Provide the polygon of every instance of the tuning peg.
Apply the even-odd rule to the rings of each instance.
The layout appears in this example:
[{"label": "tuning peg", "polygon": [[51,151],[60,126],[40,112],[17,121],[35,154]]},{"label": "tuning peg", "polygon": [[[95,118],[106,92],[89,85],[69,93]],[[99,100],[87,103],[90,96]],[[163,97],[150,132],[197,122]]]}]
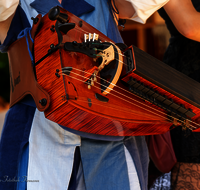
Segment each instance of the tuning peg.
[{"label": "tuning peg", "polygon": [[94,72],[93,75],[93,81],[96,82],[97,82],[97,72]]},{"label": "tuning peg", "polygon": [[56,7],[54,7],[51,9],[50,10],[48,14],[49,19],[53,21],[56,20],[57,20],[62,23],[64,23],[68,22],[68,15],[63,13],[60,13],[60,9],[57,5]]},{"label": "tuning peg", "polygon": [[99,35],[95,33],[93,35],[93,41],[98,41],[98,39]]},{"label": "tuning peg", "polygon": [[92,41],[93,39],[93,34],[89,33],[89,41]]},{"label": "tuning peg", "polygon": [[89,38],[89,35],[85,34],[84,35],[84,42],[87,42]]},{"label": "tuning peg", "polygon": [[89,80],[87,81],[88,87],[89,91],[91,88],[91,81]]},{"label": "tuning peg", "polygon": [[91,81],[91,86],[94,86],[94,82],[92,78]]}]

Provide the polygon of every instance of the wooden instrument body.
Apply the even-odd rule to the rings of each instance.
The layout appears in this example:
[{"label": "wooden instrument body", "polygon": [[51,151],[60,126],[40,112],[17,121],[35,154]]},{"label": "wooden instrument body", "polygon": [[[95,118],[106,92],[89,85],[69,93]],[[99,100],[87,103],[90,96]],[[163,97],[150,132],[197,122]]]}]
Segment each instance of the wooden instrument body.
[{"label": "wooden instrument body", "polygon": [[[41,28],[35,38],[34,49],[35,62],[38,63],[35,67],[37,80],[40,85],[49,93],[51,99],[51,103],[49,107],[45,112],[45,117],[63,126],[84,132],[103,135],[118,136],[131,136],[159,134],[164,133],[169,130],[172,124],[167,115],[167,111],[152,103],[141,98],[137,95],[130,93],[128,87],[121,82],[123,81],[127,82],[131,76],[136,74],[133,72],[123,76],[122,77],[122,81],[118,80],[114,88],[108,93],[106,95],[102,94],[101,86],[102,82],[100,78],[100,73],[98,73],[97,80],[94,85],[89,90],[85,76],[95,67],[99,66],[93,58],[79,52],[65,51],[62,45],[66,42],[73,42],[82,43],[84,40],[84,34],[93,33],[97,33],[101,42],[106,42],[113,43],[111,40],[94,28],[69,12],[61,9],[63,13],[67,14],[69,19],[69,23],[75,23],[75,28],[71,29],[65,34],[62,33],[63,37],[62,43],[58,49],[43,59],[52,45],[54,46],[59,43],[57,33],[51,29],[56,23],[56,21],[50,21],[47,15],[42,18],[41,24]],[[180,103],[185,103],[187,107],[195,110],[197,115],[199,114],[199,109],[189,104],[182,99]],[[68,68],[73,68],[69,71],[63,72],[63,68]],[[165,93],[171,98],[171,94],[167,92]],[[156,84],[151,87],[156,88]],[[116,55],[120,55],[119,51]],[[137,69],[137,61],[136,63],[136,71]],[[180,98],[176,100],[180,102]],[[143,79],[139,76],[142,81]]]}]

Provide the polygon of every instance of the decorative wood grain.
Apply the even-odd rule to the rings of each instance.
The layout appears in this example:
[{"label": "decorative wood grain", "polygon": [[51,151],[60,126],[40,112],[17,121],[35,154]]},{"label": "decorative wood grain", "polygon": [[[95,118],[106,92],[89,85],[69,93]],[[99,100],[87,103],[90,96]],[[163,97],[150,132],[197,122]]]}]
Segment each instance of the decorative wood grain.
[{"label": "decorative wood grain", "polygon": [[[45,112],[45,116],[49,119],[63,126],[84,132],[103,135],[118,136],[131,136],[159,134],[167,132],[172,125],[172,123],[165,110],[149,102],[144,100],[137,96],[129,92],[127,87],[119,80],[113,90],[105,96],[101,94],[100,79],[98,78],[94,86],[89,90],[87,85],[83,76],[87,76],[84,72],[91,70],[99,65],[93,59],[84,54],[76,52],[65,51],[62,46],[59,49],[41,61],[35,66],[38,83],[48,92],[51,98],[51,105]],[[191,91],[187,97],[185,91],[182,95],[180,92],[184,86],[179,87],[179,84],[169,86],[171,77],[165,80],[166,76],[171,73],[176,74],[171,69],[154,59],[150,59],[149,55],[143,54],[145,53],[134,47],[136,63],[136,71],[128,75],[124,80],[126,81],[131,76],[138,77],[138,80],[147,80],[145,82],[169,96],[177,96],[177,102],[184,103],[187,107],[196,111],[197,117],[199,113],[198,104],[194,102],[198,98],[193,98]],[[52,44],[56,45],[58,43],[57,34],[50,29],[56,22],[50,21],[46,15],[43,19],[41,29],[35,38],[34,53],[36,62],[46,55]],[[76,24],[75,28],[71,30],[65,36],[63,33],[63,43],[77,41],[78,43],[83,42],[85,33],[98,33],[101,42],[111,42],[111,40],[91,26],[67,11],[60,9],[69,16],[69,21]],[[100,94],[108,99],[108,102],[102,102],[95,97],[96,93]],[[65,75],[61,72],[64,67],[71,67],[72,69],[69,74]],[[160,69],[164,73],[168,74],[159,74]],[[180,78],[177,76],[172,79]],[[174,91],[178,86],[178,90]],[[79,24],[81,20],[82,25]],[[61,75],[59,77],[56,73]],[[68,95],[70,98],[66,99]]]}]

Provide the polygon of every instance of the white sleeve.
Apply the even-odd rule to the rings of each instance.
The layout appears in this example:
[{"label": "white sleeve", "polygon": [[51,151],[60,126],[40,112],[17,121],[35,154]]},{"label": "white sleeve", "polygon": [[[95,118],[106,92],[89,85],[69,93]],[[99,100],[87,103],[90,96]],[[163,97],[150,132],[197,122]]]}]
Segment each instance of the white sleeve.
[{"label": "white sleeve", "polygon": [[144,24],[149,17],[160,8],[166,4],[169,0],[125,0],[131,3],[134,8],[136,12],[135,13],[130,19]]},{"label": "white sleeve", "polygon": [[0,22],[5,20],[14,13],[19,3],[19,0],[0,0]]}]

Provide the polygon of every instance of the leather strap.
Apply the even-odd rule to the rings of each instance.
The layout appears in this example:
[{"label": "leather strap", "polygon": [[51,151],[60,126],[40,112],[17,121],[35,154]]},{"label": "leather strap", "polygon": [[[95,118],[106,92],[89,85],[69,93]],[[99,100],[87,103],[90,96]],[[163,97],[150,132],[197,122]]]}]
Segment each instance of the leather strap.
[{"label": "leather strap", "polygon": [[[22,37],[15,42],[9,47],[8,52],[9,63],[10,71],[10,81],[11,85],[10,94],[10,106],[12,106],[21,100],[27,95],[29,94],[32,96],[39,111],[44,111],[49,107],[50,103],[50,97],[48,93],[38,84],[36,80],[32,63],[29,54],[27,46],[26,37]],[[34,23],[31,31],[31,35],[34,40],[35,34],[40,23],[41,17],[41,15],[38,15],[34,21]],[[29,41],[30,46],[30,50],[32,50],[33,44],[30,39]]]}]

